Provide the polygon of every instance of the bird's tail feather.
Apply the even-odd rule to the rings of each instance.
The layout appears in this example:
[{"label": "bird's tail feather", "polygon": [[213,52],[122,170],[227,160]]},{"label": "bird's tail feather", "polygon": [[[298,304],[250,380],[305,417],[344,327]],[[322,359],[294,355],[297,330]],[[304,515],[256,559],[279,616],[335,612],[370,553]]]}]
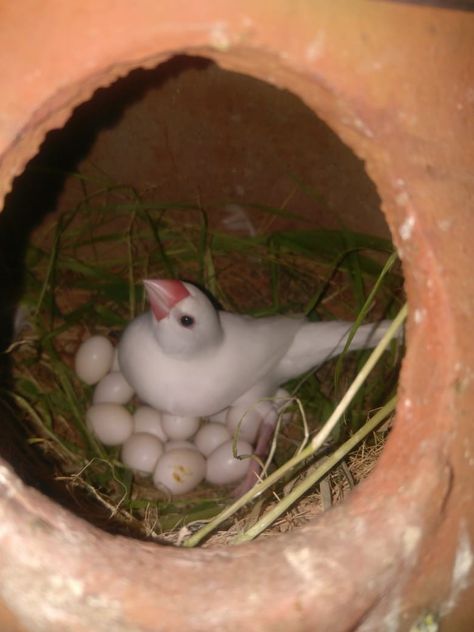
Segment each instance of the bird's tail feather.
[{"label": "bird's tail feather", "polygon": [[[307,322],[299,330],[290,348],[278,367],[285,381],[299,375],[312,368],[316,368],[328,360],[342,353],[349,335],[353,323],[346,321],[331,321],[314,323]],[[362,325],[357,329],[351,342],[348,351],[354,351],[366,348],[373,348],[378,344],[389,327],[392,321],[384,320],[377,323]]]},{"label": "bird's tail feather", "polygon": [[[349,348],[350,351],[360,350],[366,348],[372,348],[376,346],[383,337],[393,321],[388,320],[384,320],[377,323],[362,325],[357,329],[351,342]],[[349,328],[341,341],[336,347],[334,355],[338,355],[343,351],[353,323],[348,323]]]}]

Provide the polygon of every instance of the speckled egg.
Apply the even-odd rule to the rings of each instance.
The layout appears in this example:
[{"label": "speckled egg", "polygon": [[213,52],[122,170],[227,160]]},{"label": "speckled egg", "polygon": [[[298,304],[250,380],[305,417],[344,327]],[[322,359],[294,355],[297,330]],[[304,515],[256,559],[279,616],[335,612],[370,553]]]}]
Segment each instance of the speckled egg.
[{"label": "speckled egg", "polygon": [[206,462],[203,456],[197,450],[185,449],[176,449],[164,453],[162,457],[159,459],[153,475],[153,481],[156,486],[163,489],[173,495],[183,494],[193,490],[204,478],[206,471]]}]

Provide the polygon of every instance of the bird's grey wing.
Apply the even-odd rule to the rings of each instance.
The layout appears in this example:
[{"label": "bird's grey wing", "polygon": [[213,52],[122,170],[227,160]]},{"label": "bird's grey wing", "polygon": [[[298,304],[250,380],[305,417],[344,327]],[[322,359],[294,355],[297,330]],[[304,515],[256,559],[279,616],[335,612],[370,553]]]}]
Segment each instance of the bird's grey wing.
[{"label": "bird's grey wing", "polygon": [[272,380],[275,368],[287,353],[304,321],[300,318],[289,318],[280,316],[257,319],[223,312],[221,316],[225,334],[224,343],[222,347],[222,360],[228,364],[241,388],[240,389],[242,394],[261,380],[270,376]]},{"label": "bird's grey wing", "polygon": [[[305,322],[295,336],[292,344],[276,369],[278,376],[282,383],[299,375],[312,368],[316,368],[329,359],[339,354],[343,351],[348,335],[353,323],[346,321],[331,321],[327,322]],[[362,325],[358,328],[348,350],[352,351],[376,346],[390,325],[392,321],[386,320],[378,323]]]}]

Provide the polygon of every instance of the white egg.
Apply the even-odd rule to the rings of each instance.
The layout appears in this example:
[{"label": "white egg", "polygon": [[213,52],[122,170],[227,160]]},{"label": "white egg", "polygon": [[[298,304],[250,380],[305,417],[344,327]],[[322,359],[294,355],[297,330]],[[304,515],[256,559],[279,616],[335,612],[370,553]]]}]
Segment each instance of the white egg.
[{"label": "white egg", "polygon": [[146,432],[154,435],[163,442],[167,441],[168,438],[163,429],[162,422],[162,416],[159,411],[149,406],[139,406],[135,411],[133,415],[134,421],[134,432]]},{"label": "white egg", "polygon": [[81,344],[75,356],[75,372],[81,380],[90,385],[97,384],[110,370],[112,365],[114,353],[114,349],[110,341],[103,336],[97,335],[88,339]]},{"label": "white egg", "polygon": [[165,451],[169,451],[179,449],[188,449],[198,451],[197,446],[189,441],[181,440],[171,440],[164,444]]},{"label": "white egg", "polygon": [[[243,478],[247,472],[251,461],[251,458],[239,459],[234,457],[233,452],[233,441],[227,441],[219,446],[207,459],[206,479],[209,483],[217,485],[224,485],[237,482]],[[240,440],[236,442],[236,455],[248,455],[252,454],[252,447],[249,443]]]},{"label": "white egg", "polygon": [[121,372],[111,372],[104,376],[97,385],[94,391],[93,398],[93,404],[104,403],[108,403],[125,404],[129,402],[134,393],[133,388],[128,384]]},{"label": "white egg", "polygon": [[202,454],[206,457],[210,455],[217,447],[226,441],[230,440],[231,436],[225,425],[217,422],[209,422],[199,429],[199,430],[194,438],[194,443]]},{"label": "white egg", "polygon": [[240,440],[246,441],[253,444],[256,440],[261,420],[261,416],[255,409],[246,407],[245,406],[239,407],[235,406],[228,409],[226,424],[231,436],[235,436]]},{"label": "white egg", "polygon": [[151,474],[154,470],[158,460],[164,451],[163,444],[156,436],[148,433],[141,432],[132,434],[125,442],[122,447],[121,454],[122,462],[131,469],[144,474]]},{"label": "white egg", "polygon": [[122,406],[112,403],[100,403],[90,407],[86,414],[86,420],[87,426],[97,437],[100,441],[106,445],[113,446],[122,444],[129,438],[133,430],[133,420],[131,414]]},{"label": "white egg", "polygon": [[162,423],[164,431],[169,438],[175,440],[184,440],[193,436],[199,428],[200,419],[196,417],[184,417],[167,414],[163,414],[162,419]]},{"label": "white egg", "polygon": [[164,453],[158,461],[153,476],[153,481],[156,487],[160,488],[164,488],[172,495],[182,494],[190,491],[197,487],[204,478],[206,471],[206,462],[204,458],[197,450],[183,449],[178,449]]}]

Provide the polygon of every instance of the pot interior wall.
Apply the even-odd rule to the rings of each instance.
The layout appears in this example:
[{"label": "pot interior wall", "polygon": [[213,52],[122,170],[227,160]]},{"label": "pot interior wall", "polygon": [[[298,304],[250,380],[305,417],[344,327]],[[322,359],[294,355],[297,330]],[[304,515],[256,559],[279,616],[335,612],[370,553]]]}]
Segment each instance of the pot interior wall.
[{"label": "pot interior wall", "polygon": [[[11,338],[16,305],[21,296],[24,275],[23,256],[29,239],[41,239],[49,232],[61,213],[73,207],[84,198],[85,187],[125,185],[135,188],[143,197],[166,202],[189,202],[203,206],[213,223],[223,230],[235,230],[226,221],[230,205],[262,204],[304,216],[312,227],[347,228],[386,237],[389,232],[380,208],[379,197],[361,162],[303,102],[290,93],[244,75],[223,70],[207,59],[184,57],[175,58],[153,70],[137,70],[108,88],[98,90],[91,100],[78,108],[64,128],[49,133],[38,154],[15,183],[0,219],[1,281],[5,299],[2,303],[2,347]],[[14,408],[7,417],[12,421],[1,430],[11,438],[2,441],[2,453],[26,481],[66,502],[62,489],[52,482],[47,465],[32,455],[23,432],[15,422]],[[262,216],[249,214],[257,231],[293,226],[292,218],[274,216],[270,222],[262,222]],[[4,357],[4,379],[8,381],[8,357]],[[84,181],[67,173],[73,171],[82,173]]]}]

